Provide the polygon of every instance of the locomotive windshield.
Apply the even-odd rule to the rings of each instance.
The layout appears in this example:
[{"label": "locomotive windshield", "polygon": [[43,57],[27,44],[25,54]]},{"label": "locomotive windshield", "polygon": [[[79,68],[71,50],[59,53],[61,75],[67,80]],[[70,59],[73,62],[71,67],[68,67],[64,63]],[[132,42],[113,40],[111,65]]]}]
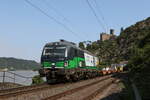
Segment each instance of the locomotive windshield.
[{"label": "locomotive windshield", "polygon": [[56,48],[49,47],[45,47],[44,50],[43,55],[56,56],[63,57],[67,56],[65,55],[66,49],[65,47],[54,47]]}]

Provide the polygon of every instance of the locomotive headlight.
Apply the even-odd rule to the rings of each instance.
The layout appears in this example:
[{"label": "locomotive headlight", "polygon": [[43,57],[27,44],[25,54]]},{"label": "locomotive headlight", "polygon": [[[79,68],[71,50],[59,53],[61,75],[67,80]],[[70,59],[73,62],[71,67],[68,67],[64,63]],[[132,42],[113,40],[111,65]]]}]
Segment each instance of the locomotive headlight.
[{"label": "locomotive headlight", "polygon": [[52,63],[52,65],[55,65],[55,63]]}]

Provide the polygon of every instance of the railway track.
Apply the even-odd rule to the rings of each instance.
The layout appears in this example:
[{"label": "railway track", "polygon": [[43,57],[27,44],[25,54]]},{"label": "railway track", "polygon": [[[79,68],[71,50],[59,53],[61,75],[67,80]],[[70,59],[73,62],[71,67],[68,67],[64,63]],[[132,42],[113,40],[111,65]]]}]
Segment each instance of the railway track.
[{"label": "railway track", "polygon": [[11,98],[13,96],[17,96],[22,95],[28,93],[32,93],[37,91],[41,91],[45,89],[50,89],[63,86],[68,84],[63,84],[49,85],[45,83],[43,84],[28,86],[21,87],[15,88],[14,88],[2,90],[0,92],[0,100],[6,99],[7,100],[8,97],[8,99]]},{"label": "railway track", "polygon": [[111,84],[117,80],[115,79],[111,80],[113,81],[107,82],[109,83],[102,85],[104,86],[98,89],[94,92],[89,95],[84,97],[82,100],[91,100],[96,97],[96,96],[104,91],[110,86],[113,85]]},{"label": "railway track", "polygon": [[[112,77],[110,76],[104,76],[106,77],[101,77],[93,79],[88,80],[84,80],[74,83],[59,84],[53,85],[44,84],[32,86],[28,86],[11,89],[3,90],[0,91],[0,100],[42,100],[40,99],[47,100],[54,100],[64,97],[64,95],[67,96],[65,95],[70,95],[77,92],[78,91],[82,90],[89,87],[110,79]],[[80,84],[83,83],[85,84],[83,85],[77,86],[79,84]],[[76,86],[78,87],[76,87],[74,88],[73,86]],[[91,81],[89,84],[88,81]],[[87,81],[87,84],[84,83],[86,83]],[[56,93],[53,92],[55,91]],[[47,92],[47,96],[46,94]]]},{"label": "railway track", "polygon": [[44,84],[34,85],[29,86],[25,86],[14,88],[8,89],[0,90],[0,96],[1,96],[13,93],[27,90],[31,90],[35,88],[36,90],[36,88],[49,87],[49,84],[48,86],[45,82]]},{"label": "railway track", "polygon": [[[97,81],[92,83],[82,86],[76,88],[63,92],[59,94],[54,95],[47,98],[41,100],[90,100],[99,93],[103,91],[112,84],[115,80],[116,79],[111,79],[110,81],[110,78],[108,78],[106,79],[99,80]],[[105,80],[109,80],[109,82],[105,83],[102,87],[98,89],[89,95],[85,96],[84,94],[84,96],[80,98],[80,96],[75,97],[74,95],[73,97],[74,92],[75,93],[79,95],[81,95],[83,94],[79,91],[83,91],[85,89],[86,92],[86,89],[93,86],[94,85],[99,84],[97,83],[102,83],[103,81],[107,81]],[[72,95],[72,98],[71,96]]]}]

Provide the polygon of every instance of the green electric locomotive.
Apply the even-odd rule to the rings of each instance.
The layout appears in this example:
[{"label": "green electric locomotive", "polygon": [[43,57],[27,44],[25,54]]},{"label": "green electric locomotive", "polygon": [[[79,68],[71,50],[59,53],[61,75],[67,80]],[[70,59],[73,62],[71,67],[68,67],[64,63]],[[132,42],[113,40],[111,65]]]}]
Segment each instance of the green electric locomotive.
[{"label": "green electric locomotive", "polygon": [[81,49],[78,47],[77,47],[75,43],[70,42],[63,40],[58,41],[60,42],[56,42],[48,43],[44,46],[41,58],[41,61],[42,69],[39,70],[40,75],[42,76],[46,76],[46,79],[48,83],[52,83],[58,81],[76,81],[81,79],[85,79],[97,76],[99,75],[99,71],[97,66],[99,61],[98,58],[89,52]]}]

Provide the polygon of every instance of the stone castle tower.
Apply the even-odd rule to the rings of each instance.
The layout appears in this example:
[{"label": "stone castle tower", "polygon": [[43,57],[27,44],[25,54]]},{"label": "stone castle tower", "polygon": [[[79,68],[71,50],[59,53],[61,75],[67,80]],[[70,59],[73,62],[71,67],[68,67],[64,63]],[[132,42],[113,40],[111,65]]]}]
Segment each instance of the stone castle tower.
[{"label": "stone castle tower", "polygon": [[108,40],[112,40],[116,38],[116,36],[114,34],[114,29],[110,29],[110,34],[105,33],[101,33],[100,36],[100,40],[103,41]]}]

